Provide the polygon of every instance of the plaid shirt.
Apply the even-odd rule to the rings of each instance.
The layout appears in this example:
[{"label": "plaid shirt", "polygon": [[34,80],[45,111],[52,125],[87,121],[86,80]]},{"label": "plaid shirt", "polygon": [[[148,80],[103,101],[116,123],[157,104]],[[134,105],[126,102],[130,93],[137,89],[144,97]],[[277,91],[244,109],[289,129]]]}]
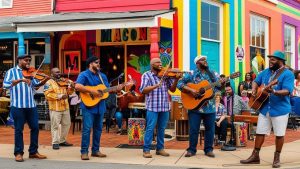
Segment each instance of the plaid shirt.
[{"label": "plaid shirt", "polygon": [[[210,82],[208,83],[213,83],[209,76],[206,72],[204,73],[203,74],[200,70],[196,69],[193,73],[194,74],[184,74],[183,78],[178,81],[177,88],[180,90],[182,90],[183,86],[187,84],[188,83],[192,83],[197,84],[201,82],[203,80],[207,80]],[[216,109],[213,107],[215,104],[215,99],[211,99],[207,101],[206,100],[207,104],[204,104],[199,110],[200,113],[216,113]],[[209,70],[212,72],[212,73],[214,77],[214,81],[218,81],[219,79],[219,75],[214,71]],[[215,92],[219,91],[216,86],[214,89]]]},{"label": "plaid shirt", "polygon": [[[173,83],[175,81],[169,78],[167,78],[162,82],[162,86],[151,91],[150,93],[146,94],[146,109],[150,111],[157,112],[163,112],[170,111],[170,104],[169,99],[168,90],[171,86]],[[159,83],[160,82],[160,78],[152,72],[151,71],[147,71],[142,75],[142,79],[140,88],[140,92],[142,92],[146,87],[151,86],[152,86]]]}]

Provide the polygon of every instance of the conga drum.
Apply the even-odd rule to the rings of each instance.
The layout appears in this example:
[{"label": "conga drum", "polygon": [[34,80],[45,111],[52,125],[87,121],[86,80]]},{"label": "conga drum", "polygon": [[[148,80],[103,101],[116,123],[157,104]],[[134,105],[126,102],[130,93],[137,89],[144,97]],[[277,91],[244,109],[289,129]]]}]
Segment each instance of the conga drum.
[{"label": "conga drum", "polygon": [[179,141],[187,141],[189,138],[189,125],[188,120],[176,120],[176,139]]},{"label": "conga drum", "polygon": [[187,109],[184,108],[182,104],[181,100],[177,101],[172,101],[171,106],[171,120],[188,120],[188,114]]},{"label": "conga drum", "polygon": [[236,132],[236,146],[242,147],[246,146],[248,138],[247,135],[248,137],[247,129],[248,131],[248,123],[240,122],[234,122],[234,124]]}]

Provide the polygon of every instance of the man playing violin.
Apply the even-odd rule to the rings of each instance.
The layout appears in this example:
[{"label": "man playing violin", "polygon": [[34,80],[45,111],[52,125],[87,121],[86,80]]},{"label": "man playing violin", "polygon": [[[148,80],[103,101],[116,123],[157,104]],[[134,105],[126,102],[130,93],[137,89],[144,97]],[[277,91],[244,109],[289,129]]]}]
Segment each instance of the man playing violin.
[{"label": "man playing violin", "polygon": [[[49,79],[46,83],[44,87],[44,93],[49,105],[50,115],[51,126],[52,142],[52,148],[57,151],[60,147],[58,146],[71,146],[74,144],[67,143],[66,138],[68,134],[71,123],[70,117],[70,113],[68,99],[68,95],[70,95],[74,93],[74,86],[61,86],[60,83],[62,79],[60,70],[57,68],[53,68],[51,71],[51,79]],[[60,124],[61,124],[61,129],[60,134],[58,129]]]},{"label": "man playing violin", "polygon": [[144,138],[143,157],[146,158],[152,158],[152,155],[150,154],[151,142],[152,142],[154,129],[157,123],[157,139],[156,154],[163,156],[170,156],[164,149],[164,135],[166,126],[169,119],[170,106],[168,90],[172,92],[176,91],[176,86],[181,73],[180,73],[173,79],[166,77],[158,77],[158,73],[162,70],[162,61],[158,58],[154,58],[150,60],[151,70],[146,72],[142,75],[142,79],[140,88],[140,92],[145,94],[146,102],[146,111],[147,109],[146,118],[146,129]]},{"label": "man playing violin", "polygon": [[[102,100],[94,106],[90,107],[86,106],[83,102],[79,103],[82,110],[83,120],[82,138],[81,145],[81,160],[89,160],[88,152],[90,141],[90,135],[91,129],[93,129],[92,144],[92,152],[90,156],[103,158],[106,157],[106,154],[101,153],[99,149],[100,147],[100,139],[102,131],[104,113],[106,112],[105,100]],[[78,77],[75,85],[75,89],[79,91],[79,92],[88,93],[94,97],[103,97],[103,90],[94,90],[84,87],[87,86],[96,86],[100,84],[105,85],[108,89],[109,85],[106,75],[100,72],[100,62],[99,58],[93,56],[88,58],[86,62],[88,69],[80,73]],[[118,86],[116,91],[121,90],[121,86]]]},{"label": "man playing violin", "polygon": [[264,88],[269,93],[269,97],[259,110],[258,109],[259,115],[257,125],[255,143],[254,149],[251,155],[248,159],[239,161],[244,164],[260,164],[260,159],[259,154],[261,147],[264,142],[265,135],[270,134],[272,127],[276,138],[275,142],[276,148],[274,153],[274,157],[272,167],[275,168],[280,168],[280,155],[284,142],[284,138],[287,126],[289,115],[291,111],[290,96],[293,90],[294,78],[292,71],[285,68],[285,54],[280,51],[275,51],[272,55],[268,55],[269,59],[269,68],[261,72],[252,83],[252,94],[254,98],[258,96],[258,86],[264,85],[265,86],[271,83],[275,80],[279,80],[277,84],[270,88]]},{"label": "man playing violin", "polygon": [[27,122],[30,129],[30,135],[29,158],[45,159],[47,157],[38,153],[38,139],[39,131],[38,118],[38,114],[34,98],[34,88],[43,85],[48,80],[47,76],[44,80],[38,81],[32,77],[28,78],[24,78],[22,71],[29,69],[31,60],[31,55],[20,55],[17,57],[18,61],[18,65],[13,68],[9,69],[6,74],[4,80],[3,85],[6,89],[10,89],[11,111],[14,120],[15,130],[15,147],[14,149],[15,161],[20,162],[24,161],[23,157],[24,151],[23,131],[25,122]]},{"label": "man playing violin", "polygon": [[[213,143],[215,130],[215,126],[216,110],[214,107],[215,103],[214,99],[206,101],[200,109],[196,110],[188,110],[189,124],[189,146],[185,155],[185,157],[190,157],[195,155],[197,151],[196,147],[197,147],[199,133],[200,125],[202,118],[204,123],[205,129],[205,136],[204,151],[206,156],[211,157],[215,157],[215,154],[213,152]],[[199,55],[194,59],[194,63],[197,65],[197,69],[191,74],[185,74],[181,80],[179,80],[177,87],[183,92],[191,94],[195,98],[199,97],[201,94],[196,90],[187,86],[188,83],[192,83],[197,84],[203,80],[208,80],[210,84],[219,80],[219,76],[216,72],[209,69],[207,61],[207,57]],[[213,92],[219,91],[216,87]],[[224,83],[224,78],[221,82],[219,83]]]}]

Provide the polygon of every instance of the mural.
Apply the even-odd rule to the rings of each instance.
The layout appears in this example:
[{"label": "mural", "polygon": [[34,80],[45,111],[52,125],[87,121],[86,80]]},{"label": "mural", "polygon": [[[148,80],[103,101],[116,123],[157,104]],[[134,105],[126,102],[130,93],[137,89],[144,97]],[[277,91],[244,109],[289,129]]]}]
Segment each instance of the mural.
[{"label": "mural", "polygon": [[135,80],[136,80],[136,86],[135,91],[138,92],[139,92],[139,88],[141,83],[141,77],[143,73],[149,70],[150,70],[150,45],[128,45],[127,48],[127,57],[128,55],[127,62],[127,74],[132,76],[131,77]]},{"label": "mural", "polygon": [[165,42],[160,42],[159,45],[159,50],[160,56],[162,63],[163,67],[166,67],[172,59],[173,52],[172,49],[172,41],[163,41]]}]

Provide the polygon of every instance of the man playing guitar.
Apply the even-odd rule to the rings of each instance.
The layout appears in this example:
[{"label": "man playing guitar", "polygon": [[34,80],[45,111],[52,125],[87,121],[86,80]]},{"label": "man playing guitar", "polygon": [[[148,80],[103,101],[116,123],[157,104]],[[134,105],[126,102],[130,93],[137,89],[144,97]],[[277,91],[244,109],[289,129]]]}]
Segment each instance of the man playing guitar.
[{"label": "man playing guitar", "polygon": [[[92,152],[91,156],[98,157],[102,158],[107,156],[99,151],[100,146],[100,139],[102,131],[104,113],[106,112],[105,100],[102,100],[92,107],[86,106],[83,102],[79,103],[82,110],[83,122],[82,136],[81,149],[81,160],[89,160],[88,151],[89,146],[90,142],[90,132],[93,127],[93,135],[92,140],[93,138]],[[94,57],[89,57],[86,61],[88,68],[84,71],[80,73],[78,77],[76,82],[75,89],[83,93],[87,93],[94,98],[102,97],[104,93],[103,90],[96,90],[92,88],[88,88],[85,86],[96,86],[102,84],[109,88],[108,80],[106,75],[100,72],[100,62],[99,58],[92,56]],[[122,90],[119,86],[116,90]]]},{"label": "man playing guitar", "polygon": [[[189,142],[189,147],[184,157],[190,157],[195,155],[197,150],[196,148],[198,141],[199,132],[201,119],[203,119],[204,124],[205,128],[205,140],[204,151],[206,156],[211,157],[215,157],[215,154],[213,152],[213,144],[215,128],[216,109],[214,107],[215,101],[212,99],[205,102],[203,106],[199,109],[190,110],[188,111],[189,123],[190,128],[189,129],[189,135],[190,133]],[[192,83],[197,84],[203,80],[208,80],[210,84],[219,80],[219,76],[216,72],[209,69],[207,61],[207,57],[199,55],[194,59],[194,63],[197,65],[197,69],[192,74],[185,74],[181,80],[179,80],[177,87],[183,92],[191,94],[195,98],[201,97],[200,92],[192,88],[187,86],[188,83]],[[218,91],[216,87],[214,92]]]},{"label": "man playing guitar", "polygon": [[264,141],[265,134],[270,134],[272,127],[276,138],[276,150],[274,154],[274,158],[272,166],[274,168],[280,168],[280,155],[284,141],[284,137],[288,121],[289,114],[291,111],[290,99],[289,95],[293,92],[293,86],[294,78],[293,73],[289,70],[285,68],[285,56],[283,52],[279,51],[275,51],[272,55],[269,55],[269,68],[261,72],[254,81],[252,85],[252,93],[253,97],[257,97],[258,86],[262,85],[266,86],[276,80],[278,80],[278,84],[270,88],[264,89],[269,93],[269,97],[263,105],[259,109],[259,114],[256,133],[255,146],[251,156],[245,160],[241,160],[240,163],[245,164],[259,164],[260,162],[259,152]]}]

